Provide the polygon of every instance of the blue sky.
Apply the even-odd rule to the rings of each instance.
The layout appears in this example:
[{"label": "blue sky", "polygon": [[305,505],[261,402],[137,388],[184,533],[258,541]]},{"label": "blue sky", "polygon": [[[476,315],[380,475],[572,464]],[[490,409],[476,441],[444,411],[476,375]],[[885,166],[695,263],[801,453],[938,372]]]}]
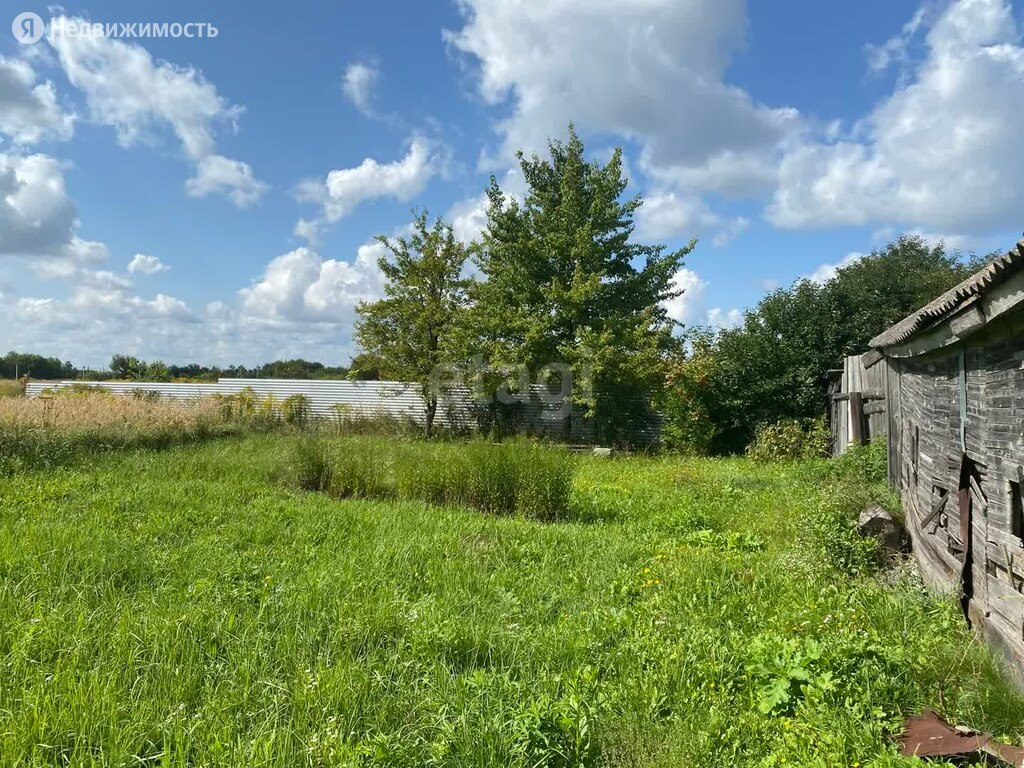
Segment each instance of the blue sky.
[{"label": "blue sky", "polygon": [[287,14],[260,4],[96,2],[60,8],[3,0],[0,20],[28,11],[66,22],[200,22],[217,27],[216,38],[52,35],[26,45],[0,24],[0,348],[32,350],[98,367],[116,351],[177,362],[233,363],[302,356],[340,364],[350,356],[354,305],[381,293],[373,235],[401,233],[414,206],[449,217],[467,240],[480,229],[482,190],[491,172],[517,193],[514,150],[540,150],[573,120],[595,159],[622,145],[632,184],[647,200],[638,219],[638,238],[673,245],[700,238],[677,283],[688,290],[669,310],[684,323],[728,324],[769,289],[804,276],[818,277],[907,230],[967,251],[1006,249],[1020,236],[1024,185],[1024,134],[1014,125],[1024,101],[1024,64],[1019,9],[1002,0],[744,3],[740,0],[463,0],[451,3],[289,3]]}]

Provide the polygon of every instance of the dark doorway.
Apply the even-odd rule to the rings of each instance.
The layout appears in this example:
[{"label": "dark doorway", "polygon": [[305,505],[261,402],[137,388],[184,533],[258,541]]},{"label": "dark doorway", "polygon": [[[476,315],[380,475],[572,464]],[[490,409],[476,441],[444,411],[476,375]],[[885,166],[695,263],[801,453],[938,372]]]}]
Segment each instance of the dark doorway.
[{"label": "dark doorway", "polygon": [[959,487],[960,538],[963,551],[962,568],[960,577],[961,591],[961,607],[968,624],[972,624],[970,616],[970,605],[974,594],[973,573],[973,519],[976,508],[984,503],[980,474],[974,461],[964,453],[961,464]]}]

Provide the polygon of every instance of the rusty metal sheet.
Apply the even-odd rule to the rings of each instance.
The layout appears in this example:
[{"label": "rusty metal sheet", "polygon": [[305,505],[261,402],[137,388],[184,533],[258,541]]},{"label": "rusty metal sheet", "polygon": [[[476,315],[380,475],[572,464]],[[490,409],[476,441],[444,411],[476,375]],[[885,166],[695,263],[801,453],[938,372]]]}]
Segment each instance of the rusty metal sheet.
[{"label": "rusty metal sheet", "polygon": [[901,755],[923,758],[962,758],[986,761],[993,758],[1001,764],[1024,768],[1024,748],[994,742],[990,734],[979,732],[968,728],[951,726],[931,710],[926,710],[922,715],[907,719],[901,746]]}]

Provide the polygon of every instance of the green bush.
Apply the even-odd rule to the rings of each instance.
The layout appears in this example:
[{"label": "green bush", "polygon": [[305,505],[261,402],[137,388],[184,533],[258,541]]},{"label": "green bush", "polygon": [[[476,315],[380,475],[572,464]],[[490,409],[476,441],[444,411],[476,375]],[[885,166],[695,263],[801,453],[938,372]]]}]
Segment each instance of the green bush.
[{"label": "green bush", "polygon": [[823,417],[816,419],[785,419],[769,425],[764,425],[756,431],[754,440],[746,451],[752,460],[763,462],[822,457],[828,455],[830,448],[830,433]]},{"label": "green bush", "polygon": [[721,390],[717,383],[721,367],[719,358],[714,352],[714,337],[710,330],[699,329],[688,332],[691,350],[683,359],[674,361],[669,368],[665,389],[660,398],[659,408],[663,416],[661,435],[662,446],[667,450],[686,455],[707,455],[714,452],[716,438],[721,428],[716,414],[720,407]]}]

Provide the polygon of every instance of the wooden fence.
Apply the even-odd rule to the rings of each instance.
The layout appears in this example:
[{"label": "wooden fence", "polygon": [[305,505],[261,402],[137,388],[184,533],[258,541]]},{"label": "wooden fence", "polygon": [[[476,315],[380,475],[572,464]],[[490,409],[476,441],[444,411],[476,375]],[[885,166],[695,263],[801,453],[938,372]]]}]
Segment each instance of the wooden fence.
[{"label": "wooden fence", "polygon": [[853,445],[863,444],[887,433],[885,364],[878,352],[869,352],[864,355],[845,357],[843,368],[830,371],[829,387],[830,403],[830,419],[833,455],[841,455]]}]

